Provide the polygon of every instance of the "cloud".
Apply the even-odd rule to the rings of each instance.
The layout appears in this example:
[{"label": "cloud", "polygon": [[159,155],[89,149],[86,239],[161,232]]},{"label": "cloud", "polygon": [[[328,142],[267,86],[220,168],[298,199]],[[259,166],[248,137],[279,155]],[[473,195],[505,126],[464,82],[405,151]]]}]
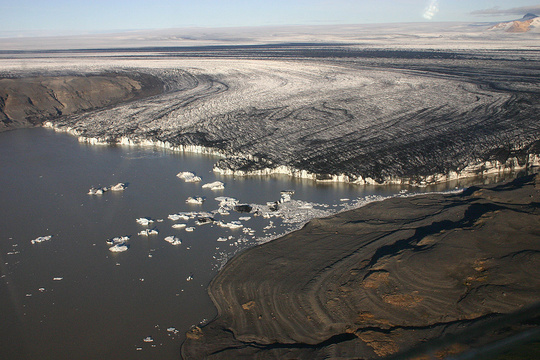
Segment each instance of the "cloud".
[{"label": "cloud", "polygon": [[429,4],[424,11],[423,16],[426,19],[431,20],[439,10],[438,4],[438,0],[431,0]]},{"label": "cloud", "polygon": [[540,14],[540,5],[535,5],[537,6],[532,6],[518,7],[506,9],[502,9],[498,7],[473,11],[472,10],[471,15],[480,16],[499,16],[520,15],[524,15],[528,13]]}]

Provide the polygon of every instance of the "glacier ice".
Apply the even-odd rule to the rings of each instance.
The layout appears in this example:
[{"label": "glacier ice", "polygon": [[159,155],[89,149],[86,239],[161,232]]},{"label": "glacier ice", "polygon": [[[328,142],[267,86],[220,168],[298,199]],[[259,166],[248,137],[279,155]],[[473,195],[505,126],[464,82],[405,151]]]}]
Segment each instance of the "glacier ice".
[{"label": "glacier ice", "polygon": [[109,248],[110,251],[113,252],[123,252],[128,250],[130,246],[124,243],[119,243]]},{"label": "glacier ice", "polygon": [[147,218],[142,217],[142,218],[135,219],[137,223],[143,226],[147,226],[152,223],[154,222],[154,220]]},{"label": "glacier ice", "polygon": [[178,177],[186,182],[200,182],[202,179],[198,176],[191,172],[181,172],[177,174],[177,178]]},{"label": "glacier ice", "polygon": [[42,236],[38,237],[35,239],[31,240],[31,244],[35,244],[43,242],[48,241],[52,238],[52,235],[48,235],[46,236]]},{"label": "glacier ice", "polygon": [[186,203],[190,204],[194,204],[201,205],[205,201],[204,197],[196,196],[194,197],[188,197],[188,200],[187,198]]},{"label": "glacier ice", "polygon": [[216,182],[213,182],[202,185],[202,188],[207,188],[211,190],[223,190],[224,188],[224,183],[219,181],[214,181]]},{"label": "glacier ice", "polygon": [[181,244],[181,240],[178,238],[174,236],[166,236],[164,240],[172,244],[173,245],[179,245]]}]

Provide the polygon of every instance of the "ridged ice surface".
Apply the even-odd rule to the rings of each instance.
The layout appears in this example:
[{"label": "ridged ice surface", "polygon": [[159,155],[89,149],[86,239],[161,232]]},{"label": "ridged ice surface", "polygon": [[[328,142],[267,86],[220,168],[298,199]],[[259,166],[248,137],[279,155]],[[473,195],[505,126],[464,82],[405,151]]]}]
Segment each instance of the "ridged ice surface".
[{"label": "ridged ice surface", "polygon": [[[536,120],[540,106],[539,61],[527,51],[465,51],[361,50],[354,46],[325,46],[294,49],[276,46],[254,50],[246,47],[245,57],[240,50],[221,49],[171,52],[165,55],[146,54],[144,60],[104,59],[92,63],[92,71],[123,67],[124,71],[130,67],[160,77],[167,89],[163,94],[106,109],[54,120],[54,127],[81,135],[81,140],[90,142],[155,144],[192,151],[220,153],[226,157],[216,164],[216,172],[250,174],[278,172],[319,179],[365,182],[433,182],[485,172],[514,169],[538,163],[538,158],[527,156],[539,153],[540,125]],[[90,65],[79,59],[77,65],[84,73]]]}]

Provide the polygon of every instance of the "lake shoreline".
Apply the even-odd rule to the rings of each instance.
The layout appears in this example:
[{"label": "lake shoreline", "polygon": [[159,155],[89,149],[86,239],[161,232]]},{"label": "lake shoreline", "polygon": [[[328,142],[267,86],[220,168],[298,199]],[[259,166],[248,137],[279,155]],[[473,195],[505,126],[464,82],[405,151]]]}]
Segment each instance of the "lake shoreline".
[{"label": "lake shoreline", "polygon": [[232,259],[212,281],[208,291],[218,310],[218,317],[204,327],[194,327],[187,335],[182,351],[183,359],[224,359],[242,356],[256,356],[261,359],[288,356],[302,359],[339,355],[345,358],[373,358],[406,350],[422,340],[457,333],[458,329],[480,324],[492,316],[511,313],[538,301],[537,291],[540,286],[533,278],[538,278],[538,236],[534,227],[540,216],[535,205],[540,199],[540,176],[531,175],[506,183],[484,187],[471,187],[462,194],[431,194],[385,200],[324,219],[313,220],[302,229],[266,244],[250,249]]}]

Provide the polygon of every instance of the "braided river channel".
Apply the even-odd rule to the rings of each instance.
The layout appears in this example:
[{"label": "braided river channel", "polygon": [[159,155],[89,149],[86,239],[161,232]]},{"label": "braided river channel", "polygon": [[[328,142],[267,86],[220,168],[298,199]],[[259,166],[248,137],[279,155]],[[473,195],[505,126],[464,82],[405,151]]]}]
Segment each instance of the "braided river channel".
[{"label": "braided river channel", "polygon": [[[215,316],[215,310],[206,292],[207,286],[223,264],[236,253],[299,228],[312,217],[322,217],[389,196],[402,196],[416,192],[452,190],[467,184],[447,183],[436,187],[414,188],[403,186],[363,186],[341,183],[322,183],[280,175],[249,177],[222,176],[211,170],[218,157],[191,153],[181,153],[162,148],[92,145],[79,143],[76,137],[42,128],[0,132],[0,350],[3,359],[178,359],[185,332],[193,325],[201,325]],[[89,189],[114,185],[119,183],[127,185],[123,191],[108,191],[100,195],[88,195]],[[126,236],[126,252],[110,252],[112,238]],[[176,175],[184,170],[202,178],[200,182],[185,182]],[[217,181],[224,183],[224,189],[214,190],[202,186]],[[202,204],[188,204],[185,199],[197,196],[206,199]],[[234,203],[249,205],[250,212],[239,212],[234,209]],[[141,217],[153,221],[145,226],[137,222]],[[157,234],[140,235],[147,230],[156,230]],[[199,225],[201,218],[211,220]],[[165,238],[177,240],[174,244]]]}]

